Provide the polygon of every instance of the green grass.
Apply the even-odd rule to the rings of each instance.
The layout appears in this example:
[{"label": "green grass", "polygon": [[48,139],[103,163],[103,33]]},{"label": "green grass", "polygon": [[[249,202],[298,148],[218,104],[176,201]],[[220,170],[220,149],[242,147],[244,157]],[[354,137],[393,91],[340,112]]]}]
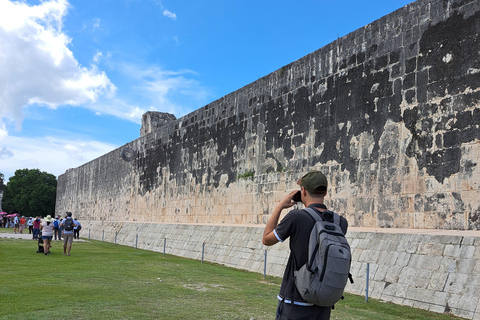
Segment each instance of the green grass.
[{"label": "green grass", "polygon": [[[70,257],[61,255],[62,242],[54,241],[51,255],[37,254],[37,242],[32,240],[0,239],[0,319],[202,319],[274,319],[277,302],[276,298],[281,280],[275,276],[263,279],[263,275],[225,267],[220,265],[172,256],[98,241],[74,242]],[[377,301],[370,299],[368,303],[364,303],[364,297],[347,294],[345,300],[338,303],[332,313],[332,319],[455,319],[453,317]]]}]

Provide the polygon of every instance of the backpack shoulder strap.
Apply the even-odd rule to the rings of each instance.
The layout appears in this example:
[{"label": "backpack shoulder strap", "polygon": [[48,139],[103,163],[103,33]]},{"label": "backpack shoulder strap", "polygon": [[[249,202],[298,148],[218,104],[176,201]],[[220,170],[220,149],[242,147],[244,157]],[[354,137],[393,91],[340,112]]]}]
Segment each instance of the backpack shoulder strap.
[{"label": "backpack shoulder strap", "polygon": [[[308,207],[306,208],[303,209],[303,210],[309,213],[317,222],[319,221],[323,221],[322,217],[313,209]],[[332,211],[328,210],[324,211],[321,213],[326,213],[327,212],[331,214],[333,218],[333,223],[339,226],[340,226],[340,216],[336,213]]]},{"label": "backpack shoulder strap", "polygon": [[323,219],[321,217],[314,209],[308,207],[303,209],[303,210],[307,212],[314,218],[316,222],[323,221]]},{"label": "backpack shoulder strap", "polygon": [[332,211],[328,211],[332,213],[334,225],[335,224],[339,226],[340,226],[340,216],[336,213]]}]

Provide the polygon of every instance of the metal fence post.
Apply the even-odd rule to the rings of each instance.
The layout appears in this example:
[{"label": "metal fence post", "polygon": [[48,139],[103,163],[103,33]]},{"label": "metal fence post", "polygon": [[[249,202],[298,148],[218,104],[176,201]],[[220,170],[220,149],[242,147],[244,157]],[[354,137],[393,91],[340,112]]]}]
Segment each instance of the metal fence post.
[{"label": "metal fence post", "polygon": [[265,250],[264,266],[264,278],[266,278],[266,274],[267,258],[267,250]]},{"label": "metal fence post", "polygon": [[366,280],[366,291],[365,302],[368,302],[368,298],[369,282],[369,263],[367,263]]},{"label": "metal fence post", "polygon": [[202,247],[202,256],[201,263],[203,263],[204,257],[205,242],[204,240]]},{"label": "metal fence post", "polygon": [[102,236],[102,243],[104,240],[104,231],[103,229]]},{"label": "metal fence post", "polygon": [[136,234],[135,248],[136,249],[137,249],[138,239],[138,234]]},{"label": "metal fence post", "polygon": [[168,239],[164,238],[164,243],[163,256],[165,256],[166,248],[166,240]]},{"label": "metal fence post", "polygon": [[90,239],[90,228],[89,230],[89,234],[88,238]]},{"label": "metal fence post", "polygon": [[116,230],[115,235],[115,242],[114,242],[116,246],[117,242],[117,236],[118,232]]}]

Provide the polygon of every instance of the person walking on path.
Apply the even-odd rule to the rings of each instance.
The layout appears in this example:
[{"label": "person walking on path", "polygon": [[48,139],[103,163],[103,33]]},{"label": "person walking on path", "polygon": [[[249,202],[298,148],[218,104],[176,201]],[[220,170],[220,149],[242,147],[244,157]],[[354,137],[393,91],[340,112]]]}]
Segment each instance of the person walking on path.
[{"label": "person walking on path", "polygon": [[[292,200],[298,191],[292,191],[285,196],[275,207],[271,216],[267,222],[262,240],[263,244],[267,246],[271,246],[279,242],[283,242],[289,237],[290,255],[284,274],[283,279],[278,297],[277,320],[289,319],[330,320],[331,307],[322,307],[307,302],[303,300],[294,283],[294,271],[296,271],[308,261],[308,247],[310,234],[315,224],[315,220],[309,213],[304,210],[292,210],[278,223],[282,211],[293,206],[299,200]],[[311,171],[296,182],[300,185],[301,201],[305,206],[313,209],[326,221],[332,222],[333,218],[328,214],[321,214],[328,209],[324,203],[324,198],[327,193],[328,182],[326,177],[319,171]],[[340,227],[345,235],[348,225],[346,218],[340,217]]]},{"label": "person walking on path", "polygon": [[52,217],[48,214],[47,216],[42,223],[41,222],[40,228],[42,232],[42,238],[44,245],[44,252],[47,256],[50,252],[51,241],[53,236],[54,230],[54,226]]},{"label": "person walking on path", "polygon": [[54,238],[56,241],[58,236],[58,240],[61,240],[62,232],[60,225],[61,222],[60,217],[61,216],[57,216],[57,217],[54,221]]},{"label": "person walking on path", "polygon": [[66,216],[64,220],[61,222],[61,226],[63,229],[63,254],[69,256],[70,256],[71,247],[73,242],[74,232],[75,223],[72,217],[72,213],[70,212],[66,212]]},{"label": "person walking on path", "polygon": [[26,224],[29,230],[29,234],[32,234],[33,232],[33,219],[34,218],[30,217],[27,222],[27,224]]},{"label": "person walking on path", "polygon": [[40,225],[41,221],[39,216],[37,216],[34,221],[33,224],[33,234],[32,239],[34,240],[38,240],[38,236],[40,231]]},{"label": "person walking on path", "polygon": [[20,223],[19,230],[20,234],[23,234],[23,230],[25,229],[26,224],[26,220],[24,216],[23,215],[20,219]]},{"label": "person walking on path", "polygon": [[76,226],[74,228],[74,239],[79,239],[79,233],[82,227],[81,226],[80,221],[79,223],[78,219],[74,219]]},{"label": "person walking on path", "polygon": [[14,229],[14,233],[15,235],[18,231],[19,233],[19,224],[20,226],[19,217],[18,219],[19,214],[16,214],[13,220]]}]

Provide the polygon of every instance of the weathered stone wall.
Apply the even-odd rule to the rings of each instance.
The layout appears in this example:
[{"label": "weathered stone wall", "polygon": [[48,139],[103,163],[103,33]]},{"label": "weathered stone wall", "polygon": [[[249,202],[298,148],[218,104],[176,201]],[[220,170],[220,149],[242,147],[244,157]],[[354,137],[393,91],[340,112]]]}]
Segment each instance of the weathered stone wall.
[{"label": "weathered stone wall", "polygon": [[78,168],[69,170],[58,178],[57,214],[70,211],[88,220],[202,223],[260,224],[265,222],[275,202],[282,198],[286,190],[296,188],[295,181],[304,173],[314,168],[324,170],[330,182],[328,206],[347,217],[349,225],[406,228],[480,229],[480,168],[478,164],[480,156],[480,58],[479,54],[480,0],[419,0],[380,19],[182,118],[165,124],[157,130]]},{"label": "weathered stone wall", "polygon": [[[369,266],[369,297],[441,313],[448,313],[471,319],[480,320],[480,237],[456,231],[445,235],[403,233],[398,229],[378,229],[386,232],[368,232],[351,227],[347,234],[352,250],[352,265],[351,270],[355,283],[347,283],[346,291],[355,294],[365,295],[367,263]],[[208,261],[232,267],[282,277],[289,254],[288,241],[269,247],[263,246],[260,240],[263,234],[263,226],[252,227],[240,226],[165,224],[99,221],[84,222],[81,237],[107,241],[124,245],[169,254],[196,259]],[[267,261],[265,269],[265,251],[267,251]]]},{"label": "weathered stone wall", "polygon": [[[116,230],[119,243],[133,245],[139,233],[139,248],[161,251],[166,237],[168,253],[200,259],[202,241],[206,241],[206,260],[262,273],[264,247],[261,243],[262,230],[276,202],[284,197],[286,190],[298,188],[294,182],[308,170],[319,169],[325,172],[329,180],[328,206],[346,217],[352,227],[480,230],[480,41],[480,0],[419,0],[352,33],[180,119],[171,121],[152,131],[152,121],[144,126],[141,137],[114,151],[61,175],[58,180],[56,214],[72,211],[84,224],[83,236],[88,230],[96,240],[105,235],[112,241]],[[480,257],[478,237],[372,233],[349,231],[348,236],[354,252],[352,270],[357,284],[346,287],[349,292],[364,293],[366,263],[371,267],[371,296],[407,305],[479,319]],[[268,248],[267,274],[282,275],[288,254],[288,243]]]}]

